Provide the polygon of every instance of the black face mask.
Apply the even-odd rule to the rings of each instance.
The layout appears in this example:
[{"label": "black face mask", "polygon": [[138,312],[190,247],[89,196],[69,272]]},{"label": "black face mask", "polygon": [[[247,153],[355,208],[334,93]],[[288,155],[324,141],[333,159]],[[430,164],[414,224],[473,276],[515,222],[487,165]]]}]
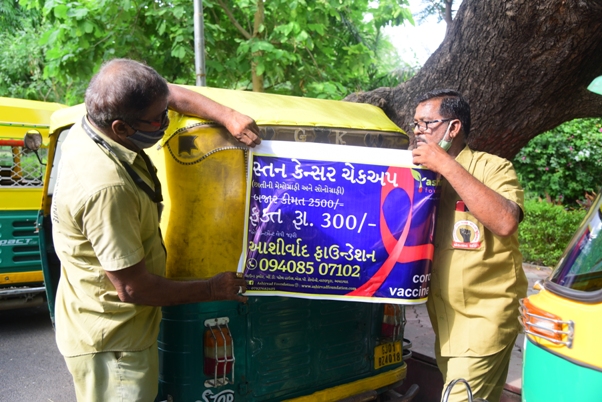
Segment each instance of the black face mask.
[{"label": "black face mask", "polygon": [[155,122],[150,122],[143,120],[139,120],[160,128],[158,130],[152,131],[144,131],[137,129],[130,124],[126,122],[135,132],[130,136],[126,138],[135,144],[138,148],[143,149],[149,148],[161,140],[168,126],[170,121],[167,116],[168,110],[166,108],[162,117],[161,123]]},{"label": "black face mask", "polygon": [[142,150],[138,153],[144,160],[153,182],[154,190],[142,179],[128,163],[118,158],[115,152],[110,145],[94,132],[87,122],[86,116],[84,116],[82,122],[82,126],[87,135],[96,143],[104,148],[121,163],[129,175],[140,189],[146,193],[153,202],[157,203],[159,218],[161,215],[162,206],[161,202],[163,201],[161,188],[161,184],[156,174],[155,168],[146,154]]}]

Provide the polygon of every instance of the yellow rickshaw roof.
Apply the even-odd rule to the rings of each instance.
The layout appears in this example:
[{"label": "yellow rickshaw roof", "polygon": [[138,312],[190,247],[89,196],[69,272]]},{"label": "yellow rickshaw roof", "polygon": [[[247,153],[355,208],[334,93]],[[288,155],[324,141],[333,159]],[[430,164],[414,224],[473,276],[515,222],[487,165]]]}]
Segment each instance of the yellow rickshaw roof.
[{"label": "yellow rickshaw roof", "polygon": [[68,107],[58,103],[29,100],[13,98],[0,97],[0,138],[22,138],[26,131],[32,129],[37,129],[44,135],[49,127],[50,120],[52,113],[62,108]]},{"label": "yellow rickshaw roof", "polygon": [[52,114],[50,122],[50,131],[51,135],[59,129],[72,125],[86,113],[84,104],[80,104],[78,105],[59,110]]},{"label": "yellow rickshaw roof", "polygon": [[358,103],[281,95],[243,91],[237,91],[213,88],[184,86],[189,89],[200,93],[220,103],[253,117],[259,125],[293,125],[331,127],[342,127],[399,132],[404,132],[388,118],[380,108],[372,105]]},{"label": "yellow rickshaw roof", "polygon": [[[287,125],[348,128],[394,132],[405,134],[402,130],[391,121],[380,108],[372,105],[348,102],[281,95],[214,88],[189,86],[183,86],[251,117],[260,125]],[[84,104],[58,111],[52,116],[51,127],[51,133],[59,128],[71,125],[85,113]],[[179,125],[187,125],[204,120],[196,118],[176,119]],[[166,137],[164,142],[170,138]]]}]

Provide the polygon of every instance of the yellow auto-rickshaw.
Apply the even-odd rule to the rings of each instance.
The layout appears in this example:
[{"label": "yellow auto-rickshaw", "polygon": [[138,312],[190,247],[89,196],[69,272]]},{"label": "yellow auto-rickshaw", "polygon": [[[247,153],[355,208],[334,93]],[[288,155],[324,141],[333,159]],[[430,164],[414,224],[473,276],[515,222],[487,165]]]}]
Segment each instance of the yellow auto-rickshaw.
[{"label": "yellow auto-rickshaw", "polygon": [[[577,232],[569,244],[557,266],[548,278],[535,285],[540,292],[521,300],[520,319],[526,333],[523,364],[522,402],[596,402],[602,400],[602,344],[599,337],[602,332],[602,199],[599,194]],[[592,82],[588,89],[602,95],[602,75]]]},{"label": "yellow auto-rickshaw", "polygon": [[[406,376],[406,359],[409,355],[408,344],[403,340],[404,306],[379,303],[346,302],[274,296],[250,296],[248,303],[226,302],[206,302],[164,308],[159,340],[160,378],[158,401],[298,401],[373,400],[401,385]],[[224,128],[211,122],[169,112],[170,124],[160,148],[147,151],[159,171],[165,205],[161,220],[167,254],[167,276],[174,279],[207,278],[225,270],[236,271],[242,249],[247,150],[233,139]],[[199,87],[189,88],[254,118],[259,126],[263,140],[303,142],[320,142],[338,145],[407,149],[408,136],[385,116],[383,111],[371,105]],[[53,252],[50,209],[61,143],[85,112],[84,105],[58,111],[53,115],[43,201],[39,222],[46,284],[51,312],[60,272],[60,263]],[[422,195],[436,185],[427,185],[427,177],[409,177],[412,188]],[[409,401],[416,388],[406,394],[404,401]]]},{"label": "yellow auto-rickshaw", "polygon": [[43,281],[39,248],[35,225],[37,213],[41,202],[43,179],[45,171],[46,149],[50,117],[53,112],[66,106],[54,103],[0,97],[0,309],[32,306],[45,303]]}]

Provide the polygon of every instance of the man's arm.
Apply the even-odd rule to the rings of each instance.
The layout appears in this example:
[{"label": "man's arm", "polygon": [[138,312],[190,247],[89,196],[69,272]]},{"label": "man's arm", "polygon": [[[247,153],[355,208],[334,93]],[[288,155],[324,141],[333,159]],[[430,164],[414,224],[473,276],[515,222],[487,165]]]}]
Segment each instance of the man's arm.
[{"label": "man's arm", "polygon": [[230,300],[246,302],[248,298],[240,294],[238,290],[247,291],[244,278],[238,278],[234,272],[223,272],[207,280],[181,281],[169,279],[149,273],[145,266],[145,262],[143,260],[130,267],[115,271],[105,271],[106,275],[116,288],[121,301],[136,304],[154,306],[164,306],[207,301]]},{"label": "man's arm", "polygon": [[259,129],[253,119],[230,108],[220,104],[198,93],[176,85],[168,84],[170,92],[168,102],[170,108],[180,113],[204,118],[215,122],[223,126],[239,141],[251,147],[253,147],[261,142],[259,135]]},{"label": "man's arm", "polygon": [[517,230],[521,212],[520,207],[514,202],[507,199],[486,186],[469,173],[451,156],[435,143],[420,143],[413,151],[413,162],[441,174],[450,184],[458,194],[474,217],[492,232],[499,236],[509,236]]}]

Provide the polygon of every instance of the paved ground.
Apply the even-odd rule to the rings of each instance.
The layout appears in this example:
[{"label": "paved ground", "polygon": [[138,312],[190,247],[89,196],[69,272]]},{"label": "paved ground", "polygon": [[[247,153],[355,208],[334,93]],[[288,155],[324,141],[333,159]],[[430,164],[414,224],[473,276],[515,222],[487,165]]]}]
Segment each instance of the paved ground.
[{"label": "paved ground", "polygon": [[[404,337],[408,339],[412,342],[412,350],[415,355],[419,354],[425,357],[431,358],[434,363],[434,335],[432,327],[429,320],[425,305],[419,305],[406,307],[406,317],[408,321],[406,325]],[[516,394],[520,394],[522,387],[522,354],[524,335],[520,334],[517,339],[512,356],[509,368],[509,372],[506,385],[506,389]],[[551,272],[551,268],[533,266],[526,264],[523,267],[529,282],[528,295],[535,293],[533,286],[536,281],[546,278]]]},{"label": "paved ground", "polygon": [[0,401],[4,402],[72,402],[76,400],[71,378],[64,361],[57,348],[49,313],[46,306],[40,306],[4,311],[0,311]]}]

